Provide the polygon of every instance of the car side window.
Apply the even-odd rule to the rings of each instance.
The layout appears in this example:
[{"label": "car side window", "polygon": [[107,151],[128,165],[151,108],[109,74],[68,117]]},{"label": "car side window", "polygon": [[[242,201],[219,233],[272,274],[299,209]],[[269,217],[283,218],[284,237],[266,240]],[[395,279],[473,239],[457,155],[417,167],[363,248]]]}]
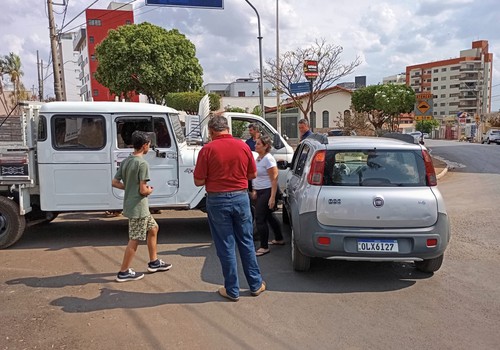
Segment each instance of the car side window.
[{"label": "car side window", "polygon": [[294,173],[298,176],[302,176],[310,149],[309,145],[305,144],[304,144],[297,155],[297,157],[295,160],[296,163],[294,169]]}]

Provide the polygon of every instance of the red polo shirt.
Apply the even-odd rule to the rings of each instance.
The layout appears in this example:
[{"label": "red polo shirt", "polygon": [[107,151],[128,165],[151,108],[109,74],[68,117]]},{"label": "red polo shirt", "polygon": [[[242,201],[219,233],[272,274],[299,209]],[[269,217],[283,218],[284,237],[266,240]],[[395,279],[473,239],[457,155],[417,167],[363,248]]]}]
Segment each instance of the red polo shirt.
[{"label": "red polo shirt", "polygon": [[205,179],[206,192],[226,192],[248,189],[248,174],[254,174],[256,171],[256,164],[252,153],[246,143],[238,139],[233,138],[231,134],[223,134],[218,136],[200,150],[194,172],[194,178],[199,179]]}]

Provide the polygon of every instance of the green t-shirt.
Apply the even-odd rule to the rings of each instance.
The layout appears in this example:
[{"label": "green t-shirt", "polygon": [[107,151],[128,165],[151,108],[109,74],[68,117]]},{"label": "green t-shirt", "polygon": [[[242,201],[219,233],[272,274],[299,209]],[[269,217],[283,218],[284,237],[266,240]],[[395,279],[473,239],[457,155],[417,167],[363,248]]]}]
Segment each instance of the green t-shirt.
[{"label": "green t-shirt", "polygon": [[131,155],[122,162],[114,178],[123,182],[125,187],[125,191],[123,205],[123,216],[130,218],[141,218],[150,215],[148,199],[147,196],[140,195],[140,181],[149,181],[149,167],[147,162],[140,156]]}]

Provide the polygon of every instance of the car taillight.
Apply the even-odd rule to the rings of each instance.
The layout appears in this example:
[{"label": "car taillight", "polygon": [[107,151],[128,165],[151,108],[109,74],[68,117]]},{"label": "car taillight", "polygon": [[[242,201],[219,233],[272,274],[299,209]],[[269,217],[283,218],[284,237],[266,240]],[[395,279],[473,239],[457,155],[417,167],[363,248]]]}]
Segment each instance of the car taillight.
[{"label": "car taillight", "polygon": [[432,159],[427,150],[422,150],[422,153],[424,161],[425,166],[426,176],[427,185],[430,186],[436,186],[437,184],[437,179],[434,167],[432,161]]},{"label": "car taillight", "polygon": [[326,151],[322,150],[324,151],[319,151],[314,155],[309,172],[308,177],[308,183],[312,185],[323,185],[323,178],[325,163]]}]

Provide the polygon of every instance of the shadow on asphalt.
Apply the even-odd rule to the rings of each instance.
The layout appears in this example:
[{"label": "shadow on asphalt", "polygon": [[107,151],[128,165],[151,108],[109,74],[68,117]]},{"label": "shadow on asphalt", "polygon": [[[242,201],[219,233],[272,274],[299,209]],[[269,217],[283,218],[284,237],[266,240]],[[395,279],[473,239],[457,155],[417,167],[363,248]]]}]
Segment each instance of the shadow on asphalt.
[{"label": "shadow on asphalt", "polygon": [[[289,230],[285,225],[284,230],[286,246],[271,246],[271,253],[258,258],[260,267],[269,291],[300,293],[362,293],[385,292],[399,290],[413,286],[419,280],[433,276],[417,271],[413,263],[393,263],[355,262],[312,259],[310,272],[295,272],[291,265],[290,239]],[[198,291],[156,293],[123,291],[113,288],[115,271],[110,273],[88,274],[77,272],[60,276],[16,278],[5,283],[9,285],[23,285],[34,288],[63,288],[69,286],[82,286],[94,284],[101,287],[101,294],[93,300],[69,296],[53,300],[50,305],[59,306],[66,312],[87,312],[119,308],[145,308],[168,304],[186,304],[225,301],[214,292]],[[75,247],[118,246],[125,246],[127,238],[127,219],[104,219],[100,220],[76,221],[66,220],[31,228],[19,243],[10,249],[44,249],[51,251]],[[219,262],[211,239],[206,218],[157,218],[162,233],[159,238],[158,256],[168,261],[176,260],[176,267],[185,259],[203,258],[200,274],[201,281],[214,285],[214,290],[223,282]],[[241,295],[249,294],[243,272],[240,266],[239,275],[242,290]]]}]

